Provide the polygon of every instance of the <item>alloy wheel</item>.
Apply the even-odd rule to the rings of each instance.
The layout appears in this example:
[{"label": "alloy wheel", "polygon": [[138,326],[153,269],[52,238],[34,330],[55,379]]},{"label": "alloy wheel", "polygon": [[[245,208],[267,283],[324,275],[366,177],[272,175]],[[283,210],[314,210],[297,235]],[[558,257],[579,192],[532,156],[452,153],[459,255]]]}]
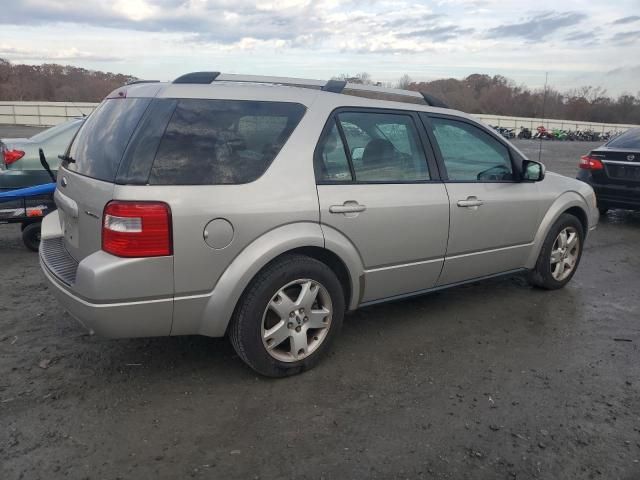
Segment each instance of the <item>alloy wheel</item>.
[{"label": "alloy wheel", "polygon": [[553,244],[550,258],[551,270],[551,274],[556,281],[562,281],[568,277],[575,269],[578,259],[580,251],[580,238],[577,229],[571,226],[568,226],[560,231]]},{"label": "alloy wheel", "polygon": [[261,337],[265,348],[272,357],[282,362],[294,362],[306,358],[319,348],[328,334],[331,324],[333,310],[331,298],[326,288],[317,281],[309,279],[298,279],[287,284],[278,290],[273,296],[265,309],[262,320]]}]

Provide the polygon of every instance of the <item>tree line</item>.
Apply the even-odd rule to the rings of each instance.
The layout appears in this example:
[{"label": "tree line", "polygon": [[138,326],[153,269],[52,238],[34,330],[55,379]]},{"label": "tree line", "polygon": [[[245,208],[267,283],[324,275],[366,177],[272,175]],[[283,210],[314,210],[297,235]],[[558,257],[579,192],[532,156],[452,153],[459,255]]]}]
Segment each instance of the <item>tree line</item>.
[{"label": "tree line", "polygon": [[[564,93],[553,88],[539,89],[530,89],[500,75],[473,74],[461,79],[448,78],[425,82],[414,82],[406,73],[395,83],[374,82],[370,74],[364,72],[353,76],[344,74],[333,77],[357,83],[372,84],[427,92],[439,98],[453,108],[470,113],[560,119],[595,122],[640,124],[640,95],[624,94],[614,97],[608,96],[605,90],[599,87],[584,86]],[[0,59],[0,101],[56,101],[99,102],[111,91],[136,79],[134,76],[91,70],[66,65],[52,64],[34,65],[16,64]]]},{"label": "tree line", "polygon": [[7,101],[64,101],[87,102],[99,102],[111,91],[135,79],[134,76],[97,71],[65,65],[53,64],[34,65],[14,64],[0,58],[0,100]]},{"label": "tree line", "polygon": [[350,82],[368,84],[426,92],[442,100],[452,108],[469,113],[572,120],[606,123],[640,124],[640,92],[636,95],[625,93],[613,98],[601,87],[584,86],[565,92],[561,92],[554,88],[530,89],[500,75],[473,74],[461,79],[448,78],[425,82],[414,82],[406,73],[396,82],[375,82],[367,72],[354,75],[343,74],[335,77]]}]

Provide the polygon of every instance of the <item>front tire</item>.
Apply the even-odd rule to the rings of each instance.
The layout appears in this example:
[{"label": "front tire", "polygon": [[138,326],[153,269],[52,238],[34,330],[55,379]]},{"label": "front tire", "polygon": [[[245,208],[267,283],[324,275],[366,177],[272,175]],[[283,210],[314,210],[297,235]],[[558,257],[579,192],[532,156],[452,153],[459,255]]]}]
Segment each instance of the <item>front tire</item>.
[{"label": "front tire", "polygon": [[324,263],[304,255],[286,255],[271,263],[256,276],[241,298],[230,327],[229,335],[234,349],[243,361],[260,374],[271,377],[282,377],[300,373],[314,367],[326,352],[341,328],[345,309],[345,301],[343,289],[335,273]]},{"label": "front tire", "polygon": [[579,264],[583,248],[584,234],[582,224],[575,216],[568,214],[562,214],[551,228],[544,242],[534,269],[529,273],[528,280],[534,286],[549,290],[562,288],[569,282],[575,273]]}]

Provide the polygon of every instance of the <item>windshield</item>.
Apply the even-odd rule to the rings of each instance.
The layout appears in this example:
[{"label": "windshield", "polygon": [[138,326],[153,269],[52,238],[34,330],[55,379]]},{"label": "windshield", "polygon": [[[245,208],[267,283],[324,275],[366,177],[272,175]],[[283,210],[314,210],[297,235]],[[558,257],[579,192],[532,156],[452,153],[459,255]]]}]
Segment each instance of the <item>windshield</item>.
[{"label": "windshield", "polygon": [[122,156],[131,136],[144,112],[152,100],[148,98],[128,98],[126,99],[107,99],[88,117],[79,131],[69,149],[69,157],[73,160],[64,162],[65,168],[83,175],[110,182],[114,181]]},{"label": "windshield", "polygon": [[617,137],[610,141],[606,146],[608,147],[617,148],[640,149],[640,128],[632,129]]},{"label": "windshield", "polygon": [[29,138],[34,142],[41,143],[48,140],[53,137],[67,132],[72,129],[77,129],[81,123],[82,120],[74,119],[45,130]]}]

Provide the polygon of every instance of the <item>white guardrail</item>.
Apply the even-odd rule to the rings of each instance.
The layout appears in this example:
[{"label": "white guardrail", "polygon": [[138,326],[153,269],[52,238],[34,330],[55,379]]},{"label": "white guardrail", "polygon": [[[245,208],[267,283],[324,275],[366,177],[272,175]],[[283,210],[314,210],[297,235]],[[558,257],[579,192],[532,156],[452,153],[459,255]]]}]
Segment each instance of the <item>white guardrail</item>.
[{"label": "white guardrail", "polygon": [[71,118],[78,117],[89,114],[97,107],[98,103],[72,102],[22,102],[0,101],[0,125],[52,126],[66,121]]},{"label": "white guardrail", "polygon": [[[90,114],[96,107],[98,103],[76,102],[22,102],[0,101],[0,124],[12,125],[49,126],[56,125],[74,117]],[[499,116],[497,115],[477,114],[473,116],[483,122],[490,125],[518,129],[523,126],[533,131],[542,124],[548,129],[577,130],[591,130],[596,132],[623,131],[636,126],[628,124],[613,124],[551,119]]]}]

